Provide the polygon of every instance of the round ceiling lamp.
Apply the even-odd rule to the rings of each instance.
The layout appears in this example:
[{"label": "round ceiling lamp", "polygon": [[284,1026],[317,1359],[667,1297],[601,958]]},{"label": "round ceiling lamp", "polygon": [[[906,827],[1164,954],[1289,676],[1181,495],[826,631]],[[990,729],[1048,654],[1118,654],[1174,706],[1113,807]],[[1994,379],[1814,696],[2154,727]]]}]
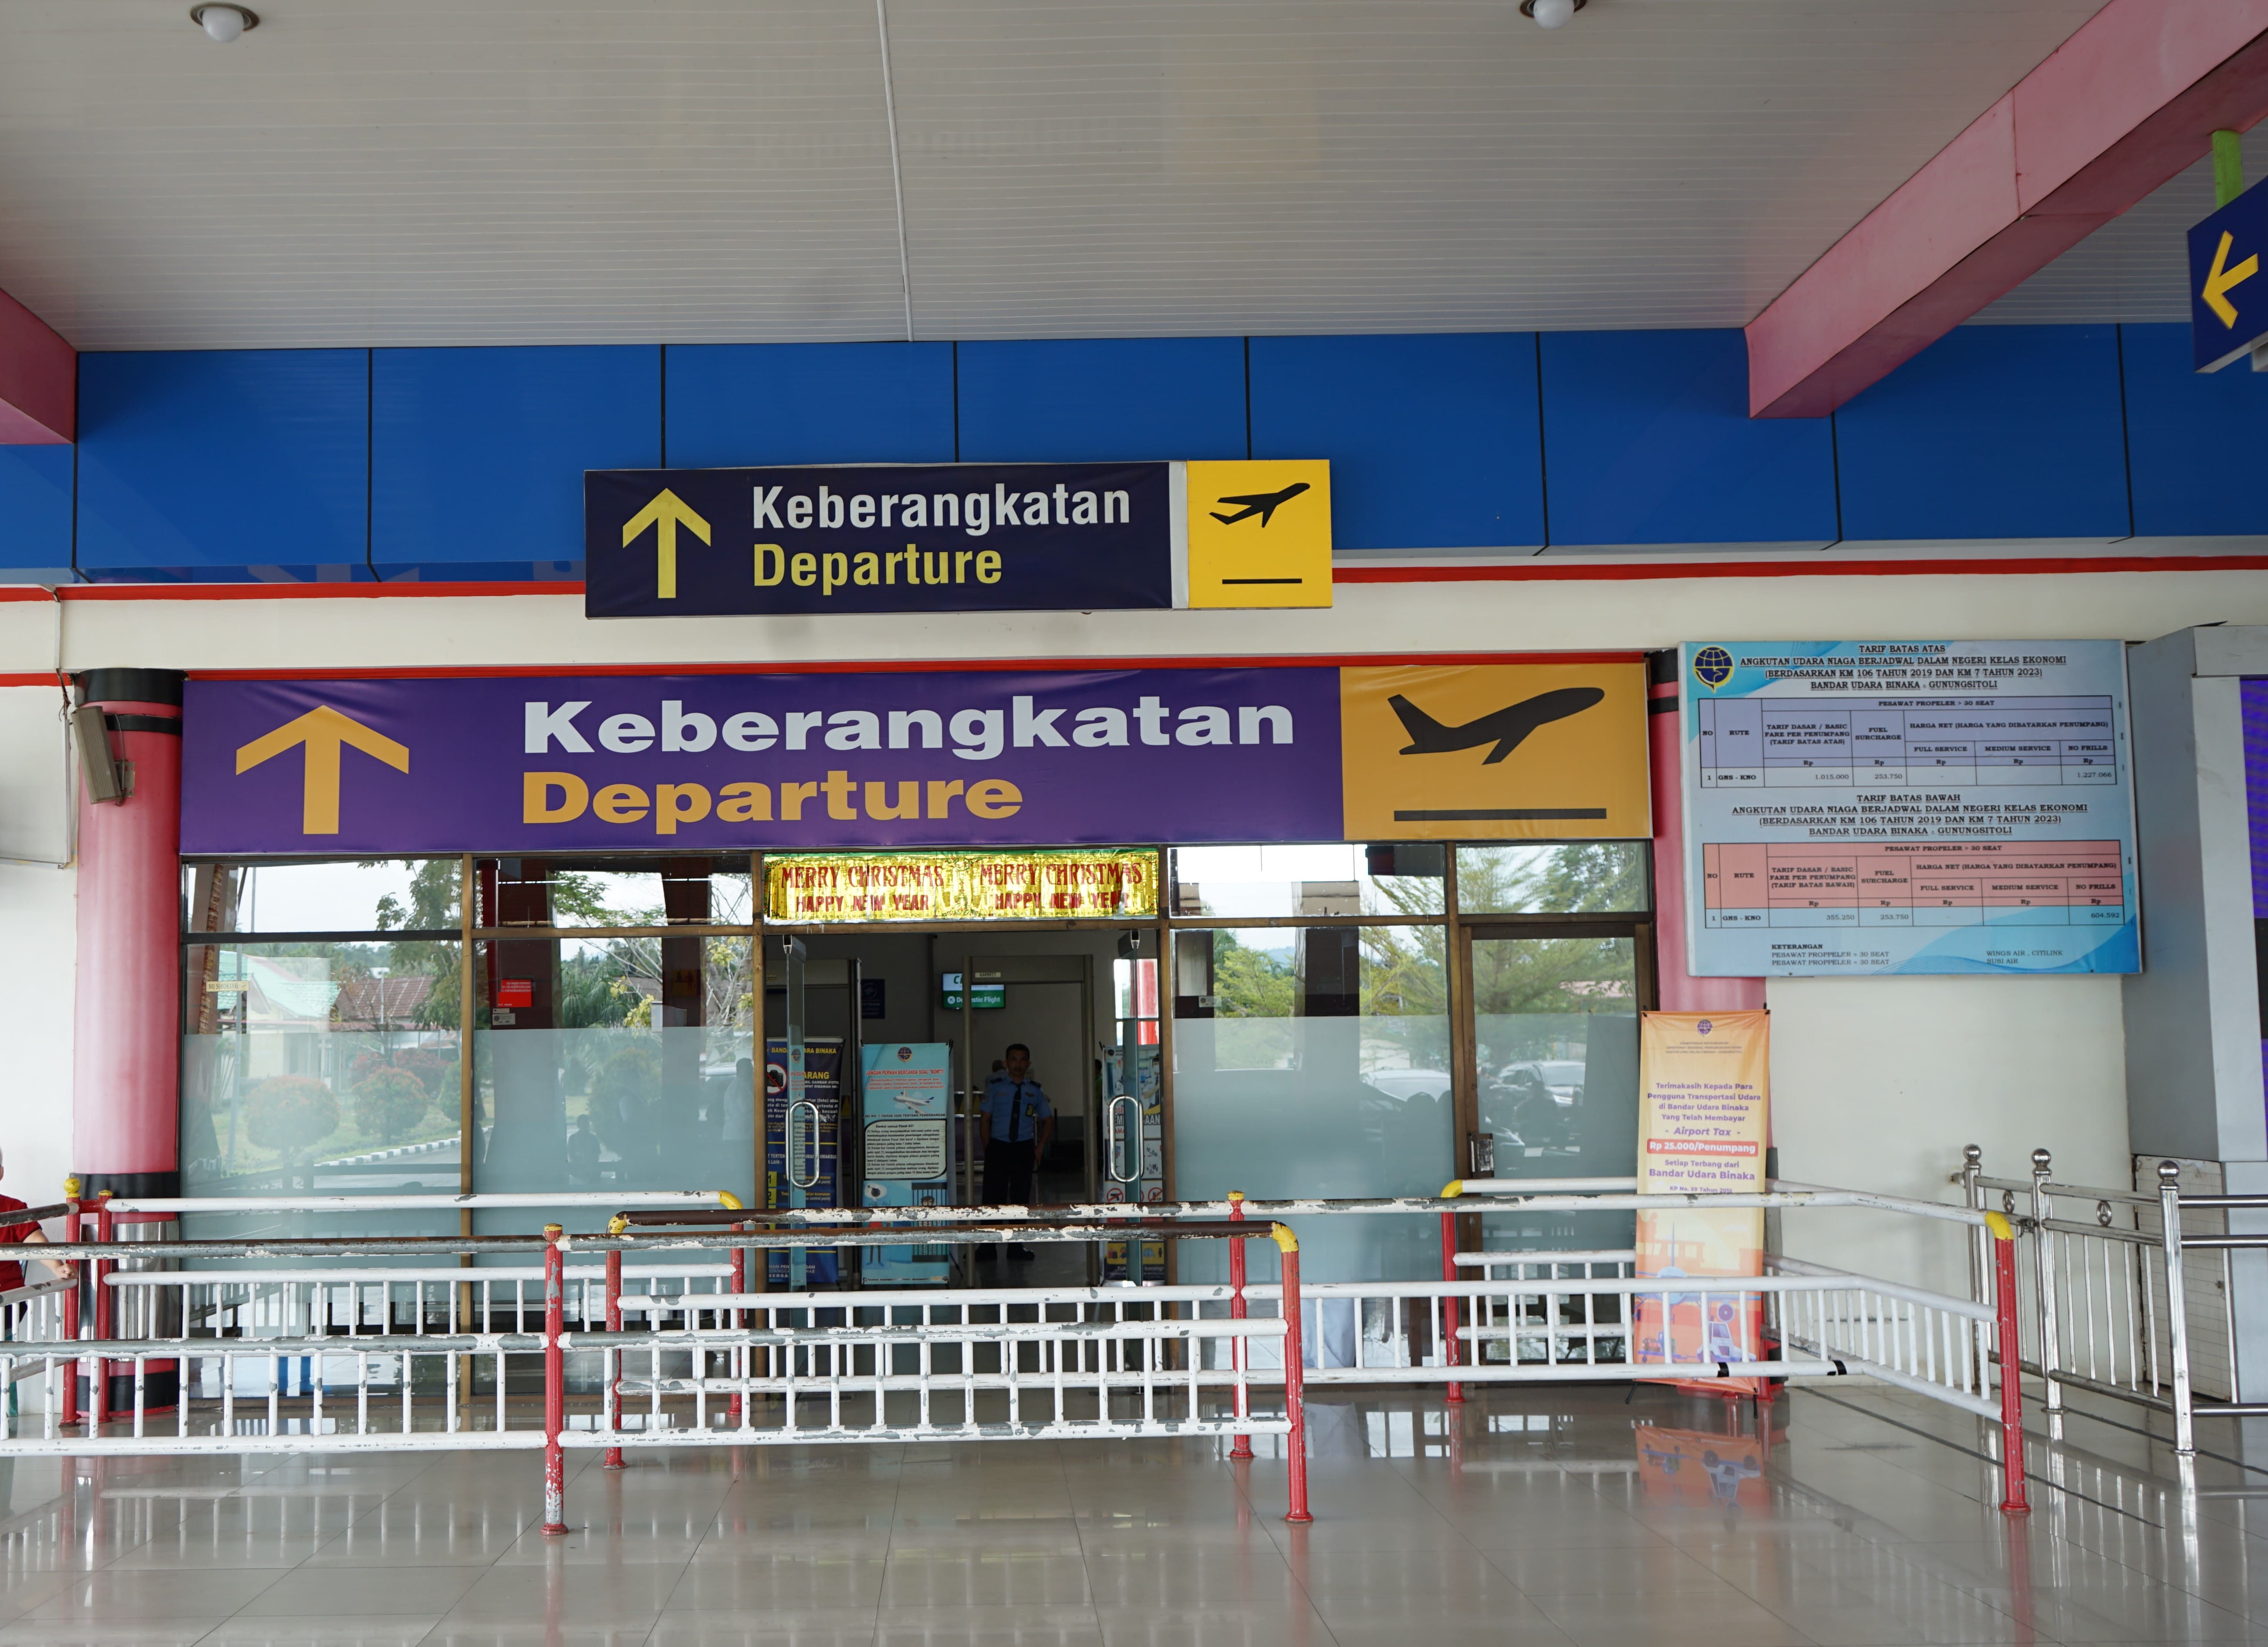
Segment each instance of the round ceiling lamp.
[{"label": "round ceiling lamp", "polygon": [[256,13],[244,6],[232,4],[211,3],[195,5],[189,11],[189,18],[214,41],[224,44],[232,43],[247,31],[258,26],[260,20]]},{"label": "round ceiling lamp", "polygon": [[1521,0],[1520,11],[1544,29],[1555,29],[1562,26],[1587,4],[1587,0]]}]

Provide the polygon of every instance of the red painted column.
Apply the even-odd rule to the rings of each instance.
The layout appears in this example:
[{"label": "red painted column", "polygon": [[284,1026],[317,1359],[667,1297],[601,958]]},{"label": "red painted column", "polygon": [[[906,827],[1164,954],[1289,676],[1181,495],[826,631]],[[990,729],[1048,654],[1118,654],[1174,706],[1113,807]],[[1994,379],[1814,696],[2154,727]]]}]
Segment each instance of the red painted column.
[{"label": "red painted column", "polygon": [[1659,1011],[1680,1012],[1718,1011],[1759,1009],[1765,1005],[1763,978],[1694,977],[1688,971],[1685,866],[1682,798],[1682,724],[1679,710],[1678,651],[1652,653],[1648,716],[1653,817],[1654,923]]},{"label": "red painted column", "polygon": [[121,1199],[180,1194],[178,1151],[180,880],[179,847],[182,673],[165,670],[98,669],[77,673],[78,701],[107,710],[114,754],[132,765],[132,793],[120,803],[94,805],[79,790],[72,1160],[87,1199],[110,1190]]}]

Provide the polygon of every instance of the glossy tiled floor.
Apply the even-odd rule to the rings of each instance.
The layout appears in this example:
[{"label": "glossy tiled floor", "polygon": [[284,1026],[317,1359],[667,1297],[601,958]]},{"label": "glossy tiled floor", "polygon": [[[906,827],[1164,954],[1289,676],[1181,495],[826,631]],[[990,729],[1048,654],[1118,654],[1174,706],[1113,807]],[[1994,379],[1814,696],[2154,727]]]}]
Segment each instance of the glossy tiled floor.
[{"label": "glossy tiled floor", "polygon": [[1500,1391],[1477,1398],[1456,1420],[1420,1395],[1314,1401],[1314,1525],[1285,1526],[1280,1459],[1235,1466],[1198,1444],[803,1448],[640,1457],[617,1475],[571,1454],[568,1539],[539,1536],[540,1464],[532,1454],[2,1462],[0,1644],[130,1643],[409,1647],[409,1643],[762,1643],[764,1647],[1884,1647],[1916,1643],[2268,1641],[2268,1473],[2206,1458],[2194,1495],[2179,1491],[2164,1450],[2111,1424],[2075,1418],[2063,1444],[2035,1443],[2038,1511],[2025,1526],[1999,1516],[1976,1423],[1874,1392],[1843,1387],[1785,1402],[1767,1443],[1748,1413],[1653,1390]]}]

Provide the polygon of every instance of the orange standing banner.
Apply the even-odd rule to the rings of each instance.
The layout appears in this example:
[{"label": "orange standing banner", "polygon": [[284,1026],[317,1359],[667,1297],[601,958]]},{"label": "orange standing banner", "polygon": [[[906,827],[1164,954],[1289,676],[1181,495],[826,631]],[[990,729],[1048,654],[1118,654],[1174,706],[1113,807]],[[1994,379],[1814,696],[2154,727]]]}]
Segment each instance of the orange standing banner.
[{"label": "orange standing banner", "polygon": [[[1765,1154],[1769,1141],[1769,1015],[1762,1010],[1701,1014],[1648,1013],[1642,1015],[1640,1059],[1641,1106],[1637,1176],[1640,1194],[1759,1193],[1765,1187]],[[1760,1295],[1695,1290],[1640,1298],[1635,1314],[1638,1362],[1730,1364],[1762,1360],[1762,1312]],[[1639,1212],[1636,1224],[1637,1274],[1641,1277],[1756,1276],[1763,1258],[1764,1215],[1761,1210],[1702,1209]],[[1750,1392],[1754,1380],[1712,1380],[1706,1388],[1727,1393]]]}]

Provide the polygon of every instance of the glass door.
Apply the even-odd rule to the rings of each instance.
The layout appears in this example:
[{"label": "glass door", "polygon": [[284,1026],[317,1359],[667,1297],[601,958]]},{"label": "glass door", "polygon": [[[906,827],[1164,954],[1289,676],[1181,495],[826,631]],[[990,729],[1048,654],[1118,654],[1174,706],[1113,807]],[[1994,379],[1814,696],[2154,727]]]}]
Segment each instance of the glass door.
[{"label": "glass door", "polygon": [[[1514,923],[1468,925],[1462,962],[1473,1016],[1470,1045],[1474,1121],[1467,1134],[1464,1169],[1475,1176],[1542,1180],[1629,1176],[1635,1172],[1638,1091],[1638,1014],[1652,1003],[1651,924],[1629,919],[1535,916]],[[1618,1249],[1631,1244],[1630,1214],[1496,1214],[1483,1220],[1487,1246]]]}]

